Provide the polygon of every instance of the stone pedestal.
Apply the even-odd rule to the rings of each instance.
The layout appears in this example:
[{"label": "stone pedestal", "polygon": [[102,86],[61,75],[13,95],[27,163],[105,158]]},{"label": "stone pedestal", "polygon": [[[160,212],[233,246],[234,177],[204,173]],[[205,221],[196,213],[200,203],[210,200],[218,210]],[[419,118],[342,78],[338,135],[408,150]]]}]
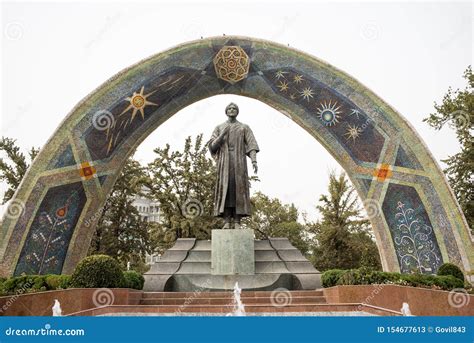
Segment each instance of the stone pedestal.
[{"label": "stone pedestal", "polygon": [[[291,244],[287,238],[270,238],[266,240],[253,240],[253,234],[244,233],[245,230],[215,230],[213,234],[213,243],[209,240],[197,240],[193,238],[184,238],[178,239],[173,247],[167,250],[145,275],[144,291],[163,292],[228,291],[232,291],[237,281],[241,289],[251,291],[271,291],[281,287],[290,290],[313,290],[321,287],[320,274],[304,256]],[[216,274],[210,264],[220,270],[234,270],[235,274]],[[230,241],[225,240],[231,235],[236,235]],[[235,251],[233,257],[229,256],[231,251]],[[248,237],[252,237],[252,242],[248,242]],[[220,241],[215,248],[215,240]],[[253,271],[247,275],[242,273]],[[248,265],[251,259],[252,267]]]},{"label": "stone pedestal", "polygon": [[255,274],[254,234],[252,229],[239,229],[235,230],[225,229],[219,230],[212,230],[211,249],[211,275],[251,275]]}]

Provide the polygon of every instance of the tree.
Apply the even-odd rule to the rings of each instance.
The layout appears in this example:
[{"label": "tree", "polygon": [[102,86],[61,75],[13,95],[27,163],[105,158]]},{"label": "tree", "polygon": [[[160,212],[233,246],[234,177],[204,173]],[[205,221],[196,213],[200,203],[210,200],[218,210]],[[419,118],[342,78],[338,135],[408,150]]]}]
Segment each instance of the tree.
[{"label": "tree", "polygon": [[0,158],[0,181],[5,181],[8,187],[2,200],[2,204],[4,204],[12,198],[14,194],[30,165],[41,149],[32,147],[28,153],[29,161],[28,160],[16,144],[16,140],[6,137],[2,137],[0,141],[0,151],[3,151],[8,159]]},{"label": "tree", "polygon": [[314,235],[315,245],[313,249],[312,260],[317,269],[324,270],[337,268],[344,269],[356,268],[362,266],[380,268],[380,262],[377,248],[370,234],[369,221],[362,217],[361,211],[355,189],[349,183],[343,172],[338,176],[331,171],[328,188],[329,194],[321,196],[319,200],[321,204],[316,207],[322,216],[321,220],[310,225],[310,230]]},{"label": "tree", "polygon": [[168,248],[179,238],[194,237],[198,239],[211,239],[211,229],[220,229],[223,224],[221,219],[212,216],[213,199],[216,167],[214,161],[206,156],[207,152],[207,145],[203,144],[202,133],[193,142],[190,136],[186,138],[183,151],[171,151],[169,144],[162,148],[153,149],[157,156],[153,162],[148,165],[149,180],[147,184],[150,189],[150,195],[159,203],[161,222],[157,231],[158,249],[161,252]]},{"label": "tree", "polygon": [[473,234],[474,234],[474,142],[473,136],[474,122],[474,76],[470,65],[463,74],[468,83],[467,87],[463,90],[459,90],[453,91],[451,86],[444,96],[441,104],[434,103],[434,107],[436,111],[423,120],[438,131],[448,123],[454,129],[461,148],[460,152],[441,161],[446,163],[447,167],[444,171],[459,203]]},{"label": "tree", "polygon": [[135,196],[139,195],[143,195],[142,190],[146,180],[146,173],[144,167],[137,161],[132,158],[130,158],[124,167],[104,205],[101,216],[98,221],[93,239],[89,250],[89,254],[105,254],[114,257],[121,263],[123,268],[129,262],[131,262],[132,267],[139,270],[143,268],[142,264],[146,253],[151,253],[155,245],[152,239],[153,235],[153,224],[145,221],[140,216],[138,211],[132,204]]},{"label": "tree", "polygon": [[243,222],[246,227],[254,230],[257,239],[267,239],[270,237],[287,237],[292,244],[304,254],[308,252],[309,248],[307,240],[307,234],[304,225],[298,222],[299,212],[297,208],[292,204],[283,204],[278,198],[271,198],[265,195],[260,192],[256,192],[251,198],[252,208],[252,215],[244,219]]}]

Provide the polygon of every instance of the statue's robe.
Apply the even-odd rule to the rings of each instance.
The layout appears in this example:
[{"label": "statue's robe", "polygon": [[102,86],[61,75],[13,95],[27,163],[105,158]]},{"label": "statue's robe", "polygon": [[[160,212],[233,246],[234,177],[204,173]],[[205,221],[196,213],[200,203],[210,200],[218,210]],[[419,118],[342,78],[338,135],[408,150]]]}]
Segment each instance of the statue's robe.
[{"label": "statue's robe", "polygon": [[[223,216],[226,207],[235,209],[235,214],[242,216],[249,216],[251,211],[248,174],[246,156],[250,156],[252,150],[258,152],[259,148],[251,129],[245,124],[238,121],[233,123],[225,122],[216,127],[208,144],[212,156],[215,160],[217,164],[217,174],[214,198],[213,216]],[[212,147],[217,138],[226,126],[230,127],[227,137],[220,146],[214,150]]]}]

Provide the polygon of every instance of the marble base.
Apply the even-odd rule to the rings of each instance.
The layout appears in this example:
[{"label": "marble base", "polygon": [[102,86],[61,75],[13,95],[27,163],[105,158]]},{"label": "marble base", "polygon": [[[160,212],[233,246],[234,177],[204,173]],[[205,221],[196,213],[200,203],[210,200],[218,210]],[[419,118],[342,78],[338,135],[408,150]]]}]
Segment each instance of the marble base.
[{"label": "marble base", "polygon": [[228,229],[223,229],[219,230],[212,230],[211,251],[211,275],[251,275],[255,274],[254,239],[254,235],[253,230],[247,229],[240,229],[236,230]]}]

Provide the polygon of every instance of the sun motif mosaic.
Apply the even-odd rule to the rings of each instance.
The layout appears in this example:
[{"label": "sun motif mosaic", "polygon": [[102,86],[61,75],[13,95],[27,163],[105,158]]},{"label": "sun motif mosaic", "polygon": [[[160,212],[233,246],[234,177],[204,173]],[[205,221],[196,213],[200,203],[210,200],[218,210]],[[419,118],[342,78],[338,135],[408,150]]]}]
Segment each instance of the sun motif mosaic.
[{"label": "sun motif mosaic", "polygon": [[326,127],[327,126],[332,126],[339,122],[339,115],[341,114],[340,107],[341,106],[338,106],[337,102],[333,102],[329,101],[330,102],[326,102],[322,103],[318,109],[318,114],[320,119]]}]

